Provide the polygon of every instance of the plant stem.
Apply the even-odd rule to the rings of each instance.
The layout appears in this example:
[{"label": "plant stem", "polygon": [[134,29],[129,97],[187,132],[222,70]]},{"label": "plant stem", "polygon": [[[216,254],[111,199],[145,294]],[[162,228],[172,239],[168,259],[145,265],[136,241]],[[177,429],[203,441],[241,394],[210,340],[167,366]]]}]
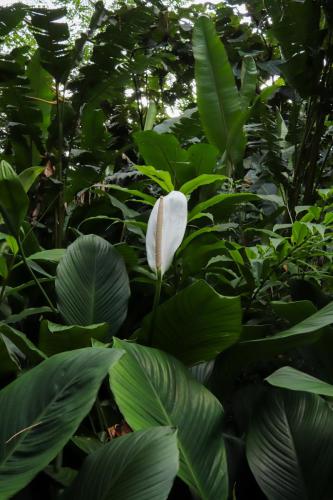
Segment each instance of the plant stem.
[{"label": "plant stem", "polygon": [[155,286],[155,291],[153,304],[151,320],[149,331],[148,340],[148,345],[151,346],[153,341],[154,330],[156,319],[156,315],[158,304],[159,306],[161,292],[162,284],[162,276],[160,272],[159,272],[157,276],[157,278]]},{"label": "plant stem", "polygon": [[22,243],[19,237],[18,240],[18,244],[22,259],[25,265],[29,271],[34,281],[44,297],[51,309],[53,313],[57,313],[57,311],[52,302],[48,296],[46,292],[40,283],[34,272],[30,266],[26,258]]}]

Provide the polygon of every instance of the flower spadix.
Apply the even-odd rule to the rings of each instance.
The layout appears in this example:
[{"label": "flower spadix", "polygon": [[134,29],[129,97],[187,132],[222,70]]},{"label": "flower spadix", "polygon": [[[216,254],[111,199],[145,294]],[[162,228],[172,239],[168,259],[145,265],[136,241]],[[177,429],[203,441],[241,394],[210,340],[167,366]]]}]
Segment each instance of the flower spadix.
[{"label": "flower spadix", "polygon": [[176,251],[179,247],[183,239],[187,222],[187,200],[184,194],[178,191],[173,191],[164,197],[160,197],[155,204],[150,215],[148,223],[146,239],[146,248],[148,264],[152,270],[158,274],[163,275],[170,266]]}]

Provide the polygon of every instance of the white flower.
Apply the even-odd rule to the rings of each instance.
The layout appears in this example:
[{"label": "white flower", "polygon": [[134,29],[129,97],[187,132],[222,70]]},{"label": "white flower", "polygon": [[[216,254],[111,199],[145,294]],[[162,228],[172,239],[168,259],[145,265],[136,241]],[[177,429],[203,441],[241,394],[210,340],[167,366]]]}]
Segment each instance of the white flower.
[{"label": "white flower", "polygon": [[148,264],[152,270],[158,274],[163,275],[170,266],[176,251],[182,243],[187,223],[187,200],[185,195],[179,191],[172,191],[167,196],[159,198],[153,208],[148,223],[146,239],[146,248]]}]

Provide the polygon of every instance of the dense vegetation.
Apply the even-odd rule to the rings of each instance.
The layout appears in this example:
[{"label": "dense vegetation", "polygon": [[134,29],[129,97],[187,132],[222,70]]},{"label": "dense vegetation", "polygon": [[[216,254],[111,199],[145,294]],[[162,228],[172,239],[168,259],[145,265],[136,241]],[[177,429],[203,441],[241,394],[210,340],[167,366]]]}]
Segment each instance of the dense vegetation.
[{"label": "dense vegetation", "polygon": [[0,498],[33,499],[142,500],[185,499],[220,500],[332,500],[333,478],[333,279],[333,114],[333,8],[328,0],[252,0],[240,6],[235,2],[191,5],[155,0],[120,1],[107,9],[102,2],[57,1],[54,9],[36,8],[19,3],[0,9],[0,331]]}]

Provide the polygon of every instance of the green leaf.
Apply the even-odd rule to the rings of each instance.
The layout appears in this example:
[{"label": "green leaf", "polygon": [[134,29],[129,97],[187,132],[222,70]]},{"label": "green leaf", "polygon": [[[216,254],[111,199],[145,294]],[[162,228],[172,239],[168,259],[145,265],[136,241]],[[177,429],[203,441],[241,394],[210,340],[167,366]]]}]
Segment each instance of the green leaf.
[{"label": "green leaf", "polygon": [[296,341],[296,343],[302,340],[303,337],[309,334],[320,333],[321,329],[330,325],[333,323],[333,301],[325,307],[288,329],[268,337],[247,342],[243,342],[242,344],[257,343],[259,349],[259,345],[267,344],[277,342],[286,347]]},{"label": "green leaf", "polygon": [[16,323],[22,321],[27,318],[34,315],[42,315],[43,313],[52,312],[51,308],[47,306],[42,306],[40,307],[26,308],[21,311],[21,312],[8,316],[4,321],[4,323],[10,324],[12,323]]},{"label": "green leaf", "polygon": [[[239,297],[224,297],[219,294],[204,281],[200,280],[179,292],[157,308],[152,337],[152,345],[172,354],[188,365],[194,364],[199,362],[213,359],[221,352],[225,350],[231,345],[237,342],[241,331],[241,309]],[[142,329],[139,333],[139,339],[147,339],[151,327],[152,313],[144,318]]]},{"label": "green leaf", "polygon": [[192,144],[187,150],[190,163],[194,170],[197,176],[204,174],[213,174],[216,166],[217,158],[219,150],[210,144],[199,143],[201,144]]},{"label": "green leaf", "polygon": [[144,128],[145,132],[146,130],[150,130],[153,128],[156,117],[157,112],[157,108],[155,103],[154,101],[150,101],[148,109],[146,114]]},{"label": "green leaf", "polygon": [[9,339],[12,343],[16,345],[22,354],[23,353],[26,358],[29,362],[33,364],[37,364],[46,358],[45,354],[36,347],[28,338],[25,334],[10,326],[5,324],[0,324],[0,331],[3,336]]},{"label": "green leaf", "polygon": [[288,366],[285,366],[275,371],[275,372],[265,379],[267,382],[274,386],[296,391],[301,391],[333,397],[333,385],[330,384],[298,370]]},{"label": "green leaf", "polygon": [[277,390],[271,390],[257,408],[253,417],[247,438],[247,458],[253,474],[268,500],[288,500],[323,499],[330,491],[333,462],[333,413],[328,404],[317,395]]},{"label": "green leaf", "polygon": [[80,237],[68,247],[66,253],[58,265],[55,285],[58,298],[58,309],[68,324],[86,326],[99,323],[109,323],[112,333],[117,332],[127,315],[127,305],[130,294],[129,282],[124,261],[113,246],[105,240],[95,235],[87,235]]},{"label": "green leaf", "polygon": [[[39,109],[41,114],[40,127],[44,141],[46,140],[48,135],[48,128],[51,122],[51,114],[56,105],[56,96],[52,77],[50,73],[43,68],[41,62],[40,51],[36,50],[28,63],[27,74],[30,84],[30,90],[27,98],[31,100],[31,104],[35,106]],[[43,171],[45,167],[41,167],[41,171]]]},{"label": "green leaf", "polygon": [[241,76],[241,88],[240,93],[243,106],[246,107],[250,105],[254,98],[256,94],[256,89],[258,73],[254,59],[250,56],[245,56],[242,63]]},{"label": "green leaf", "polygon": [[[197,96],[198,108],[202,124],[209,142],[218,148],[222,155],[228,149],[227,153],[232,161],[237,161],[243,157],[245,146],[245,140],[240,99],[236,85],[234,75],[224,47],[217,34],[213,22],[207,17],[200,17],[196,22],[193,33],[193,52],[195,60],[195,76],[197,88]],[[234,133],[234,141],[228,145],[228,137],[236,125],[238,133]]]},{"label": "green leaf", "polygon": [[0,212],[11,234],[17,237],[21,226],[27,213],[29,202],[28,198],[18,176],[9,164],[4,161],[0,161]]},{"label": "green leaf", "polygon": [[126,355],[110,372],[110,384],[121,412],[132,429],[136,431],[162,425],[178,428],[178,444],[180,452],[180,466],[179,475],[197,494],[202,500],[211,500],[215,499],[226,500],[228,496],[228,480],[226,454],[222,432],[223,408],[217,399],[203,386],[193,379],[184,366],[172,356],[158,350],[115,339],[114,346],[126,350]]},{"label": "green leaf", "polygon": [[103,500],[107,498],[113,498],[117,500],[166,500],[178,470],[178,454],[176,432],[168,427],[157,427],[129,434],[111,441],[87,457],[75,481],[64,498],[75,498],[79,500]]},{"label": "green leaf", "polygon": [[138,146],[140,154],[144,159],[145,163],[154,167],[158,170],[164,170],[170,173],[173,184],[178,185],[188,180],[187,170],[191,172],[186,163],[188,161],[187,152],[182,149],[176,137],[170,134],[159,134],[153,131],[142,131],[134,134],[135,141]]},{"label": "green leaf", "polygon": [[121,351],[105,349],[87,348],[57,355],[46,360],[4,388],[0,393],[0,404],[1,408],[0,423],[0,498],[5,499],[9,498],[24,487],[41,470],[55,457],[74,433],[82,420],[92,407],[99,387],[111,364],[116,362],[123,355]]},{"label": "green leaf", "polygon": [[317,311],[316,308],[310,300],[303,300],[299,301],[292,302],[274,301],[271,302],[271,306],[277,315],[288,321],[292,326],[302,321]]},{"label": "green leaf", "polygon": [[185,195],[189,195],[190,194],[199,187],[206,185],[211,184],[218,181],[224,181],[228,179],[229,178],[223,175],[211,174],[202,174],[187,182],[180,187],[180,191],[184,193]]},{"label": "green leaf", "polygon": [[65,255],[66,250],[61,248],[55,248],[53,249],[47,250],[43,250],[32,254],[27,257],[27,260],[37,260],[49,262],[59,262],[61,258]]},{"label": "green leaf", "polygon": [[25,192],[27,193],[31,187],[38,176],[44,171],[44,167],[31,167],[24,170],[19,174],[19,178],[21,182]]},{"label": "green leaf", "polygon": [[260,197],[255,194],[251,193],[234,193],[232,194],[218,194],[198,204],[193,208],[189,214],[189,221],[193,219],[198,214],[205,211],[206,209],[214,206],[219,204],[219,211],[227,213],[226,209],[229,211],[236,205],[247,202],[256,201],[260,200]]},{"label": "green leaf", "polygon": [[39,338],[39,348],[49,356],[53,355],[60,352],[91,346],[91,342],[92,338],[102,341],[106,338],[109,328],[108,324],[104,323],[96,325],[82,326],[74,325],[66,326],[53,323],[49,321],[43,321],[41,324]]},{"label": "green leaf", "polygon": [[8,275],[8,270],[6,258],[4,256],[0,254],[0,277],[4,278],[6,279]]},{"label": "green leaf", "polygon": [[171,177],[169,172],[162,170],[158,170],[151,166],[140,166],[136,165],[135,168],[140,172],[155,182],[166,192],[170,192],[174,190],[174,186],[171,180]]}]

